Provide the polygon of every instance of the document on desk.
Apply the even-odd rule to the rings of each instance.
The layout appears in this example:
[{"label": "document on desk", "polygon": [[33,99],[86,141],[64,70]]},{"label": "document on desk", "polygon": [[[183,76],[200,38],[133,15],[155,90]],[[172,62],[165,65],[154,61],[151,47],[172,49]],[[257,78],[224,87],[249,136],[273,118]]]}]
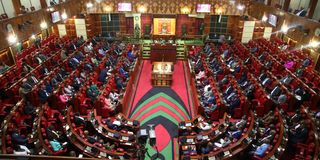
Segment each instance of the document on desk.
[{"label": "document on desk", "polygon": [[189,143],[193,143],[194,141],[194,139],[189,138],[189,140],[188,138],[186,142]]},{"label": "document on desk", "polygon": [[209,157],[208,160],[216,160],[216,157],[214,155],[213,157]]},{"label": "document on desk", "polygon": [[186,123],[185,126],[189,127],[189,126],[193,125],[190,123]]},{"label": "document on desk", "polygon": [[65,125],[65,130],[68,131],[70,127],[68,126],[70,125]]},{"label": "document on desk", "polygon": [[209,139],[208,135],[206,135],[201,138],[204,140],[208,140]]},{"label": "document on desk", "polygon": [[113,137],[114,135],[114,133],[110,132],[108,132],[108,136]]},{"label": "document on desk", "polygon": [[102,126],[99,126],[98,128],[98,132],[101,133],[102,133]]},{"label": "document on desk", "polygon": [[100,156],[103,157],[107,157],[107,154],[104,152],[100,152]]},{"label": "document on desk", "polygon": [[224,154],[224,156],[229,156],[230,155],[230,151],[225,151]]},{"label": "document on desk", "polygon": [[131,121],[127,121],[128,126],[129,125],[133,125],[133,122]]},{"label": "document on desk", "polygon": [[85,149],[86,152],[91,152],[91,149],[93,149],[89,146],[88,145]]},{"label": "document on desk", "polygon": [[122,136],[122,140],[128,141],[129,139],[130,138],[126,136]]}]

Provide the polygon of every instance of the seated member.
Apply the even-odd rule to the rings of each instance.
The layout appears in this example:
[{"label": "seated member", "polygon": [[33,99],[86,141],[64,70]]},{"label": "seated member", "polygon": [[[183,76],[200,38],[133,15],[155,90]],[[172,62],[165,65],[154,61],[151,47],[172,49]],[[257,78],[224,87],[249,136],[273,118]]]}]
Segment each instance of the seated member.
[{"label": "seated member", "polygon": [[117,74],[116,74],[115,78],[116,84],[118,91],[122,90],[124,87],[123,81],[121,77]]},{"label": "seated member", "polygon": [[14,146],[17,145],[27,145],[28,141],[28,139],[23,137],[23,135],[22,137],[17,129],[14,129],[11,136],[12,142]]},{"label": "seated member", "polygon": [[263,157],[265,153],[270,145],[269,143],[271,142],[266,142],[268,143],[263,143],[261,146],[257,147],[255,151],[254,150],[254,154],[260,157]]},{"label": "seated member", "polygon": [[40,101],[43,103],[47,100],[50,95],[50,93],[46,90],[46,86],[44,85],[42,85],[41,88],[38,93]]},{"label": "seated member", "polygon": [[73,69],[75,69],[79,66],[80,62],[77,58],[74,57],[70,59],[69,62],[69,66]]},{"label": "seated member", "polygon": [[94,101],[100,93],[98,87],[94,84],[92,82],[90,86],[87,90],[87,95],[90,99],[91,98],[92,101]]},{"label": "seated member", "polygon": [[0,74],[1,74],[7,71],[9,68],[4,62],[0,61]]}]

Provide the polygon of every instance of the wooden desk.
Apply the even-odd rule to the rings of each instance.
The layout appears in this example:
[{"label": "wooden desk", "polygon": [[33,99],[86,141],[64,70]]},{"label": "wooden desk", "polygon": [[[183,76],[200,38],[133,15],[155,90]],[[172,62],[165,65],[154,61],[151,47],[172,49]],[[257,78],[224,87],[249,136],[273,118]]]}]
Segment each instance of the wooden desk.
[{"label": "wooden desk", "polygon": [[171,86],[172,82],[173,64],[172,62],[153,62],[152,65],[152,84],[155,86],[167,86],[167,87]]},{"label": "wooden desk", "polygon": [[177,46],[176,45],[168,44],[163,45],[161,44],[151,44],[151,47],[150,58],[152,62],[157,61],[175,62],[176,60],[176,55],[177,51],[176,50]]}]

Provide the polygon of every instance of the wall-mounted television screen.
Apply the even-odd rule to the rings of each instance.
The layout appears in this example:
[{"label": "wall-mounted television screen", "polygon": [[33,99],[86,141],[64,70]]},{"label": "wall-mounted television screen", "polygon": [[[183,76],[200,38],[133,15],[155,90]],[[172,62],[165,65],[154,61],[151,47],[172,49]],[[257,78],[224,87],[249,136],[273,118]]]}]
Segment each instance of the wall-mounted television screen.
[{"label": "wall-mounted television screen", "polygon": [[130,3],[118,3],[118,11],[132,11],[132,4]]},{"label": "wall-mounted television screen", "polygon": [[59,11],[54,11],[56,12],[51,12],[51,17],[52,23],[55,23],[60,21],[61,19]]},{"label": "wall-mounted television screen", "polygon": [[277,16],[276,16],[272,14],[270,14],[268,19],[268,23],[275,27],[276,27],[277,23]]},{"label": "wall-mounted television screen", "polygon": [[210,13],[211,9],[211,4],[197,4],[197,8],[196,11],[200,13]]}]

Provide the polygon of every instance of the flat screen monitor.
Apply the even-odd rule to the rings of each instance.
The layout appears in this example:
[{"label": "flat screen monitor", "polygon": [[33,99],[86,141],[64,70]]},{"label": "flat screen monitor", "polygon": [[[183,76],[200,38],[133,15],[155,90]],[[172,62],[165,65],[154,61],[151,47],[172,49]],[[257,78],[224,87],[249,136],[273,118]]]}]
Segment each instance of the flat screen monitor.
[{"label": "flat screen monitor", "polygon": [[130,3],[118,3],[118,11],[132,11],[132,4]]},{"label": "flat screen monitor", "polygon": [[51,17],[52,23],[55,23],[60,21],[61,19],[59,11],[56,11],[51,13]]},{"label": "flat screen monitor", "polygon": [[270,14],[268,19],[268,23],[275,27],[276,27],[277,23],[277,16],[276,16],[272,14]]},{"label": "flat screen monitor", "polygon": [[196,11],[200,13],[210,13],[211,9],[211,4],[197,4],[197,8]]},{"label": "flat screen monitor", "polygon": [[154,35],[175,35],[176,27],[176,19],[174,18],[154,18],[153,21],[153,31]]}]

